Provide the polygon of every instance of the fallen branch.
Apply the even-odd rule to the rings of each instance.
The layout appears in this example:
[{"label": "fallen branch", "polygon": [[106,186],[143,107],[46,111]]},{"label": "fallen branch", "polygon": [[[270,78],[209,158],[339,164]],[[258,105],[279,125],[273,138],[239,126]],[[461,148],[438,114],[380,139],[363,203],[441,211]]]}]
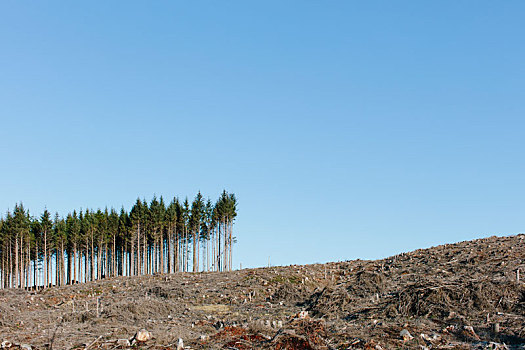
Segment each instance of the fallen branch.
[{"label": "fallen branch", "polygon": [[91,343],[84,348],[84,350],[87,350],[102,338],[103,337],[102,335],[100,336]]}]

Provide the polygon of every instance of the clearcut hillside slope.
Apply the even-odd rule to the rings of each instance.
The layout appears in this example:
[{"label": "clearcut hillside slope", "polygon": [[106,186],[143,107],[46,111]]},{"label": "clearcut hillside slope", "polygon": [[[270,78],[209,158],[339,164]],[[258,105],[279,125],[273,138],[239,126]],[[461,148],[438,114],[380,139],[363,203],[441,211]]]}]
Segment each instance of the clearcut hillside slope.
[{"label": "clearcut hillside slope", "polygon": [[[374,261],[356,260],[336,263],[251,269],[221,273],[179,273],[168,275],[111,278],[91,283],[46,289],[42,291],[0,290],[0,340],[16,349],[25,343],[35,349],[113,349],[126,348],[128,340],[133,347],[155,349],[176,349],[180,337],[186,348],[197,349],[388,349],[405,348],[466,349],[525,348],[525,284],[517,279],[517,269],[525,276],[525,234],[508,237],[495,237],[433,247]],[[152,337],[143,343],[133,337],[141,329],[147,330]]]}]

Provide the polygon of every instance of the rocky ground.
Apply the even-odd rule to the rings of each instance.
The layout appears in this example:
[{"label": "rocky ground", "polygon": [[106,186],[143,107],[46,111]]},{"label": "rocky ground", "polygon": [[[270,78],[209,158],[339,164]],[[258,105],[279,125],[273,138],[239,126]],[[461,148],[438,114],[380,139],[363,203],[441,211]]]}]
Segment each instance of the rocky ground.
[{"label": "rocky ground", "polygon": [[359,260],[324,264],[248,269],[224,273],[181,273],[165,275],[113,278],[91,283],[48,289],[39,292],[20,290],[0,290],[0,347],[43,349],[121,349],[131,347],[151,349],[480,349],[525,349],[525,284],[518,279],[517,270],[521,271],[525,280],[525,234],[511,237],[495,237],[420,250],[374,261]]}]

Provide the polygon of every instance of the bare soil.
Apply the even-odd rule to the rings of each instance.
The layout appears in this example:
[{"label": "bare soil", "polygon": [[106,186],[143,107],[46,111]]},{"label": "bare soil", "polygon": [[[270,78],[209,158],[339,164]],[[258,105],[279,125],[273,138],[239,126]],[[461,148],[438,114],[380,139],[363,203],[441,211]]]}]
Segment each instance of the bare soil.
[{"label": "bare soil", "polygon": [[[193,349],[490,349],[525,349],[525,283],[517,280],[517,269],[525,276],[525,234],[508,237],[495,237],[429,248],[374,261],[359,260],[324,264],[264,268],[218,273],[180,273],[165,275],[111,278],[91,283],[51,288],[38,292],[12,289],[0,291],[0,341],[19,349],[24,343],[35,349],[118,349],[127,347],[116,343],[118,339],[129,339],[136,348],[163,349],[176,349],[179,339],[183,339],[185,347]],[[133,337],[141,328],[149,331],[153,337],[145,342],[136,342]]]}]

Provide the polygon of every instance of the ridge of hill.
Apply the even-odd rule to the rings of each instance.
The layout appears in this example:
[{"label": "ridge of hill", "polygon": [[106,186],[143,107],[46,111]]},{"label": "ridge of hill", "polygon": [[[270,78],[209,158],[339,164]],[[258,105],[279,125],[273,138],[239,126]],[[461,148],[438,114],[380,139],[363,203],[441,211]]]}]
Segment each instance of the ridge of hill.
[{"label": "ridge of hill", "polygon": [[[195,273],[113,278],[82,284],[51,288],[37,292],[17,289],[0,290],[0,341],[19,349],[24,343],[35,349],[53,348],[58,349],[117,349],[131,346],[154,349],[177,349],[181,337],[186,348],[197,349],[387,349],[400,348],[429,349],[525,349],[525,283],[519,278],[519,270],[525,275],[525,234],[506,237],[493,237],[432,247],[373,261],[357,260],[334,263],[249,269],[227,272]],[[149,340],[139,342],[144,333]],[[148,331],[137,334],[142,328]]]}]

